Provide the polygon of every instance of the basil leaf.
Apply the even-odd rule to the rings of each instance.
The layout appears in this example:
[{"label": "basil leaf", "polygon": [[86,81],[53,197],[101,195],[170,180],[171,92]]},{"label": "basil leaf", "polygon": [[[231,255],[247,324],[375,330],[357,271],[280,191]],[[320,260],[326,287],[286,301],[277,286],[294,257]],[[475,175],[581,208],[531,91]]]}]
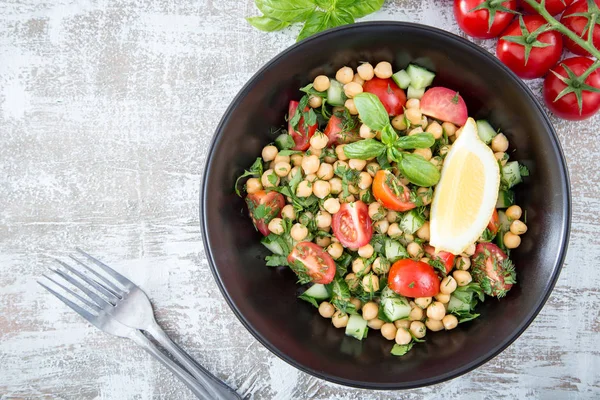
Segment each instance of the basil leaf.
[{"label": "basil leaf", "polygon": [[404,150],[408,149],[425,148],[429,148],[435,144],[435,139],[432,134],[424,132],[425,133],[419,133],[409,136],[399,137],[394,144],[396,148]]},{"label": "basil leaf", "polygon": [[312,0],[254,0],[257,7],[265,16],[285,22],[291,23],[296,22],[301,22],[308,19],[315,10],[316,6]]},{"label": "basil leaf", "polygon": [[249,17],[245,19],[253,26],[262,31],[268,32],[280,30],[288,26],[289,22],[280,21],[280,20],[272,18],[265,16],[256,16],[252,17]]},{"label": "basil leaf", "polygon": [[400,151],[393,147],[388,147],[387,152],[387,157],[398,163],[399,163],[402,158],[404,153],[400,152]]},{"label": "basil leaf", "polygon": [[389,116],[382,103],[376,95],[364,92],[354,96],[354,102],[362,121],[371,129],[377,131],[384,131],[385,127],[390,126]]},{"label": "basil leaf", "polygon": [[440,173],[434,165],[420,156],[409,153],[403,153],[398,165],[399,168],[403,175],[413,184],[424,187],[428,187],[436,185],[440,178]]},{"label": "basil leaf", "polygon": [[347,24],[351,24],[355,22],[354,18],[346,9],[338,7],[330,11],[330,15],[331,21],[332,26],[339,26]]},{"label": "basil leaf", "polygon": [[[349,4],[344,4],[348,12],[356,18],[360,18],[379,10],[382,6],[385,0],[355,0],[353,1],[344,1],[344,3],[351,3]],[[338,5],[341,5],[342,0],[338,1]]]},{"label": "basil leaf", "polygon": [[352,159],[358,159],[365,160],[371,158],[376,157],[384,152],[386,148],[386,146],[377,140],[373,139],[365,139],[352,143],[344,145],[344,152],[346,156]]},{"label": "basil leaf", "polygon": [[387,125],[382,131],[382,142],[387,145],[390,146],[394,144],[398,139],[398,135],[397,134],[391,125]]},{"label": "basil leaf", "polygon": [[331,14],[320,11],[316,11],[311,14],[306,21],[304,25],[297,38],[297,41],[300,41],[314,34],[327,29],[333,27],[330,15]]}]

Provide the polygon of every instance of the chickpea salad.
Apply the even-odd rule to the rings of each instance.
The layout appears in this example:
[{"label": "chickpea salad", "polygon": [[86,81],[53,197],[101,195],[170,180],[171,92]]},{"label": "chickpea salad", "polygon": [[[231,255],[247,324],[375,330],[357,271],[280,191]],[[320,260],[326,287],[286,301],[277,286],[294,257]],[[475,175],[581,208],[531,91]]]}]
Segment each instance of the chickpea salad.
[{"label": "chickpea salad", "polygon": [[305,289],[299,298],[311,304],[337,328],[344,328],[346,334],[359,340],[366,339],[369,329],[380,331],[383,338],[396,342],[390,353],[397,356],[404,355],[430,331],[452,330],[459,324],[479,317],[475,307],[487,297],[503,298],[516,282],[515,268],[509,257],[511,251],[520,245],[522,235],[527,231],[526,214],[514,201],[513,187],[530,173],[525,166],[509,159],[509,140],[486,121],[469,119],[466,105],[459,93],[449,88],[432,86],[436,74],[414,63],[394,73],[391,63],[382,61],[373,66],[366,61],[354,69],[345,65],[332,77],[321,75],[300,90],[299,100],[290,101],[286,126],[236,182],[236,192],[245,199],[254,226],[264,236],[261,243],[273,253],[266,257],[266,266],[287,266],[297,275],[298,281]]}]

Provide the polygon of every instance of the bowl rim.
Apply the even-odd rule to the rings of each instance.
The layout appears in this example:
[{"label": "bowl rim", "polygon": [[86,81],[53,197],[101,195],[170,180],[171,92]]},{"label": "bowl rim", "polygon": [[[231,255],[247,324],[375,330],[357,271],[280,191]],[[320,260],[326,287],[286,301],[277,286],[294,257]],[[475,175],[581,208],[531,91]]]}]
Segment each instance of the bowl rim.
[{"label": "bowl rim", "polygon": [[[544,306],[553,290],[560,275],[567,253],[571,229],[572,209],[571,187],[568,167],[559,138],[547,114],[529,87],[506,66],[490,53],[474,43],[451,32],[424,24],[399,21],[369,21],[346,25],[321,32],[288,47],[264,64],[243,86],[230,103],[217,126],[210,144],[200,189],[199,219],[204,249],[211,271],[219,289],[234,314],[246,329],[265,347],[272,353],[292,366],[315,377],[334,383],[351,387],[365,389],[388,390],[411,389],[437,384],[456,378],[473,370],[493,359],[518,339],[534,320]],[[545,294],[520,325],[508,337],[492,350],[475,358],[472,362],[461,366],[438,376],[404,383],[377,383],[343,378],[304,366],[275,347],[259,332],[255,330],[234,304],[225,288],[214,259],[212,251],[208,244],[208,227],[203,217],[208,195],[205,190],[213,158],[214,150],[221,136],[221,131],[231,117],[232,111],[242,99],[247,95],[257,79],[270,67],[293,51],[309,42],[343,31],[385,26],[402,27],[432,32],[467,48],[489,59],[505,72],[509,78],[517,84],[538,110],[546,124],[546,130],[553,143],[560,162],[559,168],[565,173],[561,176],[566,192],[565,215],[563,219],[562,242],[558,250],[558,256],[551,279],[546,286]]]}]

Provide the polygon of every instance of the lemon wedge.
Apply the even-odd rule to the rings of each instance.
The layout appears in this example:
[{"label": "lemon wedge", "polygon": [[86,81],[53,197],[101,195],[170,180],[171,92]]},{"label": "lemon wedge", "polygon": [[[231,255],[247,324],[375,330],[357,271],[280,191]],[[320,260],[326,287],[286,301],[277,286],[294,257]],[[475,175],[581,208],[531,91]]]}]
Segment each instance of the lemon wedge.
[{"label": "lemon wedge", "polygon": [[481,236],[489,222],[493,213],[497,199],[500,181],[500,172],[498,164],[493,152],[478,136],[476,122],[469,117],[459,137],[454,143],[446,156],[442,171],[440,180],[435,189],[431,208],[430,231],[430,243],[437,251],[446,251],[456,255],[461,253]]}]

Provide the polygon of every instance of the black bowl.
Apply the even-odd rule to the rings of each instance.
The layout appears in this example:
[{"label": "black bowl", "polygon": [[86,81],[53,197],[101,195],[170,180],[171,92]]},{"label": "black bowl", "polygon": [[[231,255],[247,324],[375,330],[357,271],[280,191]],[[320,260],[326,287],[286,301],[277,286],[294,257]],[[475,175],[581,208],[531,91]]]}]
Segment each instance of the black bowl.
[{"label": "black bowl", "polygon": [[[201,225],[207,256],[216,280],[227,301],[244,326],[268,349],[297,368],[316,376],[336,383],[358,387],[380,389],[412,388],[437,383],[463,374],[491,359],[512,343],[529,325],[545,303],[558,277],[567,248],[570,226],[571,205],[568,172],[556,133],[544,112],[526,85],[489,53],[464,39],[435,28],[407,23],[377,22],[341,27],[310,38],[287,49],[261,69],[237,95],[219,125],[211,147],[204,175],[201,197]],[[531,176],[517,188],[517,202],[526,210],[529,229],[520,247],[512,253],[517,269],[518,283],[501,302],[490,298],[478,308],[482,316],[449,332],[428,333],[426,342],[416,346],[401,359],[390,354],[392,344],[375,332],[363,342],[344,336],[344,329],[336,329],[309,304],[296,298],[297,288],[295,276],[287,269],[266,267],[263,261],[268,252],[259,242],[261,236],[252,226],[243,201],[233,193],[235,178],[260,155],[262,147],[274,139],[269,130],[283,125],[289,101],[300,97],[299,89],[319,74],[334,75],[337,69],[345,65],[356,67],[360,61],[390,61],[396,70],[414,61],[436,72],[435,85],[446,86],[459,91],[466,101],[470,116],[489,119],[494,127],[501,127],[515,150],[511,157],[530,166]]]}]

